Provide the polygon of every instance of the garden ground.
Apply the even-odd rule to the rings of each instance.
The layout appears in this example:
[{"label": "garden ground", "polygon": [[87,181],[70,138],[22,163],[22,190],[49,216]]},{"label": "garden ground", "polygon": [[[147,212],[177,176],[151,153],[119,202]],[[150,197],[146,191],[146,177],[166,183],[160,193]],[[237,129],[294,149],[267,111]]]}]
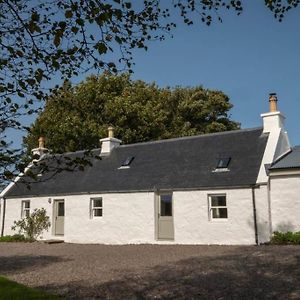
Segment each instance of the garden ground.
[{"label": "garden ground", "polygon": [[200,246],[158,245],[135,245],[117,246],[66,244],[46,244],[39,242],[33,243],[0,243],[0,274],[19,283],[38,288],[48,292],[68,298],[77,299],[171,299],[300,299],[300,246]]}]

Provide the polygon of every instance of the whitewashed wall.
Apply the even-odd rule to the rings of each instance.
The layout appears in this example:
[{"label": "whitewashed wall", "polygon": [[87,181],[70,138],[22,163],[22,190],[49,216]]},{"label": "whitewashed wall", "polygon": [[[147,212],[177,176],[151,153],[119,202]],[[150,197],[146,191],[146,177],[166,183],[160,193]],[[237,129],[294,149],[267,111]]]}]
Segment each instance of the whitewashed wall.
[{"label": "whitewashed wall", "polygon": [[[252,194],[251,189],[231,189],[233,190],[203,191],[198,191],[178,192],[174,193],[175,209],[174,221],[175,227],[175,241],[179,243],[208,244],[255,244],[255,237],[253,211]],[[208,209],[208,194],[213,194],[216,193],[226,193],[228,212],[228,219],[222,220],[210,220]],[[262,200],[257,196],[257,202]]]},{"label": "whitewashed wall", "polygon": [[[154,198],[153,193],[126,193],[128,194],[82,195],[55,197],[51,197],[51,203],[48,202],[49,197],[16,199],[7,199],[6,205],[5,228],[4,235],[16,233],[10,229],[14,221],[21,219],[21,204],[22,200],[31,200],[31,211],[36,208],[44,207],[51,220],[51,229],[43,234],[43,239],[58,238],[52,234],[53,232],[53,211],[55,199],[65,199],[65,234],[64,239],[66,242],[79,243],[92,243],[115,244],[138,243],[150,243],[154,241]],[[103,217],[90,219],[90,197],[103,197]]]},{"label": "whitewashed wall", "polygon": [[270,222],[269,206],[268,195],[268,190],[267,185],[262,185],[258,188],[255,188],[255,196],[257,215],[257,220],[258,240],[259,244],[267,242],[270,240],[271,233]]},{"label": "whitewashed wall", "polygon": [[272,231],[300,231],[300,175],[291,175],[293,176],[272,177],[270,182],[271,190],[272,226]]},{"label": "whitewashed wall", "polygon": [[[6,199],[6,206],[5,221],[4,234],[7,235],[12,235],[17,233],[18,232],[12,230],[11,227],[13,225],[14,221],[17,221],[21,219],[21,206],[22,200],[30,200],[30,209],[31,213],[35,208],[45,208],[49,216],[51,221],[52,221],[52,209],[53,205],[49,203],[48,202],[48,197],[42,197],[38,198],[25,198],[19,199],[21,198],[13,199]],[[44,232],[41,237],[41,238],[46,239],[50,239],[52,235],[52,232],[51,227],[49,230]],[[2,209],[3,211],[3,206]]]},{"label": "whitewashed wall", "polygon": [[92,197],[102,196],[103,200],[103,217],[95,218],[91,219],[89,210],[90,204],[90,195],[72,196],[65,197],[65,241],[76,243],[91,243],[114,244],[143,243],[152,243],[154,240],[154,198],[153,193],[131,193],[115,194],[106,194],[92,195]]},{"label": "whitewashed wall", "polygon": [[[55,199],[65,199],[65,232],[64,241],[74,243],[128,244],[132,243],[197,244],[255,244],[255,238],[253,212],[252,193],[250,189],[241,189],[173,192],[174,208],[174,220],[175,238],[174,242],[156,241],[155,229],[155,210],[154,193],[118,193],[91,195],[82,195],[59,197],[51,197],[52,202],[48,204],[48,197],[38,198],[31,198],[31,209],[44,207],[52,220],[53,205]],[[210,220],[208,206],[208,194],[223,193],[227,195],[228,219],[224,220]],[[21,211],[21,200],[30,200],[26,199],[7,199],[5,227],[5,234],[12,234],[10,228],[15,220],[20,219]],[[268,228],[268,219],[266,186],[256,190],[256,199],[259,224],[264,224],[263,228]],[[90,204],[90,197],[98,197],[103,197],[103,217],[91,219],[89,210]],[[53,227],[43,235],[43,239],[55,238],[52,234]],[[259,241],[264,241],[264,231],[259,227],[262,237]]]}]

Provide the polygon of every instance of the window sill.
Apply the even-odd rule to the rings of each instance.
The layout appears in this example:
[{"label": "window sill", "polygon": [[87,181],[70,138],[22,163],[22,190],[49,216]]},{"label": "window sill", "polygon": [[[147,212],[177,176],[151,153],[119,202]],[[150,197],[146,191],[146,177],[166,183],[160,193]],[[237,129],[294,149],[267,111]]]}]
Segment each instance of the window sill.
[{"label": "window sill", "polygon": [[216,168],[218,169],[215,169],[211,172],[213,173],[217,173],[228,172],[231,170],[227,168]]},{"label": "window sill", "polygon": [[122,166],[117,169],[119,170],[126,169],[130,169],[130,166]]}]

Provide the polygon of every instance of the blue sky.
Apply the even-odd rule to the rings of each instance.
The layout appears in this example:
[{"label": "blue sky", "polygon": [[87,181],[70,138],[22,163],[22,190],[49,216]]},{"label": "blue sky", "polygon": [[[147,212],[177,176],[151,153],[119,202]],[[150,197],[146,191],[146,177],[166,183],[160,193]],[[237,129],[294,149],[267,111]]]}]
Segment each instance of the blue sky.
[{"label": "blue sky", "polygon": [[147,82],[155,82],[160,86],[187,86],[202,85],[207,88],[222,90],[229,96],[234,106],[232,113],[232,118],[240,122],[243,128],[256,127],[262,124],[260,114],[268,111],[268,93],[277,92],[279,109],[286,117],[286,127],[292,145],[300,144],[300,123],[298,119],[300,108],[300,39],[299,31],[300,25],[300,7],[288,13],[282,23],[278,22],[264,5],[262,0],[244,1],[244,11],[240,17],[227,11],[222,12],[223,24],[216,21],[209,27],[200,22],[188,27],[181,23],[174,33],[174,37],[160,43],[153,43],[147,52],[136,50],[135,55],[134,79],[141,79]]},{"label": "blue sky", "polygon": [[[265,6],[263,0],[244,1],[244,11],[241,16],[226,10],[220,13],[223,19],[222,24],[216,20],[209,27],[199,21],[192,26],[186,26],[179,17],[175,20],[178,25],[173,38],[168,38],[162,42],[152,42],[147,52],[140,50],[134,52],[134,69],[133,79],[139,79],[149,82],[155,82],[161,87],[178,85],[189,86],[201,85],[206,88],[221,90],[227,94],[234,106],[231,112],[232,119],[241,122],[242,128],[256,127],[262,124],[260,114],[268,111],[268,94],[276,91],[279,101],[279,109],[286,117],[286,127],[292,145],[300,144],[300,124],[298,120],[300,109],[300,37],[298,29],[300,28],[300,7],[289,12],[280,24]],[[21,142],[20,132],[13,137],[17,145]],[[86,75],[80,75],[73,83],[83,80]]]}]

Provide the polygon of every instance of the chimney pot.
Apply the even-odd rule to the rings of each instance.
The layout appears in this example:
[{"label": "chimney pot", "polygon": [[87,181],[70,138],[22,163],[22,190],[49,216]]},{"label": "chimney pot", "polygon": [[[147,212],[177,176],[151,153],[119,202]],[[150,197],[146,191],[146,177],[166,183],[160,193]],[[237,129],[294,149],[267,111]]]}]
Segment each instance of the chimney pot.
[{"label": "chimney pot", "polygon": [[42,135],[38,140],[38,141],[39,146],[37,147],[41,148],[45,148],[45,139]]},{"label": "chimney pot", "polygon": [[276,93],[270,93],[269,96],[269,102],[270,112],[276,112],[278,111],[277,106],[277,101],[278,101]]},{"label": "chimney pot", "polygon": [[31,150],[33,155],[35,155],[39,157],[40,160],[46,153],[48,153],[49,150],[46,148],[45,147],[45,137],[41,136],[38,140],[38,148],[36,148]]},{"label": "chimney pot", "polygon": [[108,136],[109,138],[113,138],[114,136],[114,127],[110,126],[108,128]]},{"label": "chimney pot", "polygon": [[113,148],[117,147],[121,144],[121,140],[118,139],[114,137],[114,127],[110,126],[108,128],[108,137],[106,138],[100,139],[101,145],[101,151],[100,156],[105,156],[109,155]]}]

